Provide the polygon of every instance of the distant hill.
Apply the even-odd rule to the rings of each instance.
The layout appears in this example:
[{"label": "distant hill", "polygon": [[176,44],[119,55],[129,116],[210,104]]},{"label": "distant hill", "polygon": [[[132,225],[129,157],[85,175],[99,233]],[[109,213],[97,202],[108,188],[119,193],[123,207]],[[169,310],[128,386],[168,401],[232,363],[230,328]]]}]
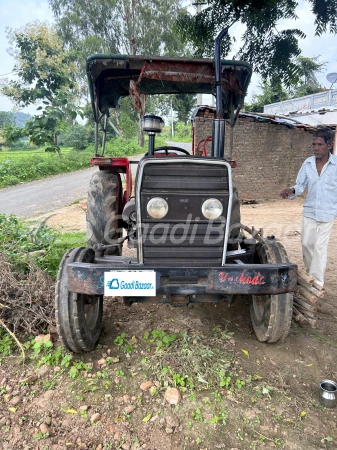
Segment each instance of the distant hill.
[{"label": "distant hill", "polygon": [[19,112],[15,112],[17,113],[14,113],[16,124],[17,126],[22,128],[24,127],[26,122],[32,117],[30,114]]},{"label": "distant hill", "polygon": [[15,124],[19,127],[24,128],[25,124],[32,116],[29,114],[21,112],[17,112],[15,113],[8,111],[0,111],[0,128],[2,128],[5,124],[9,124],[13,125],[15,120]]}]

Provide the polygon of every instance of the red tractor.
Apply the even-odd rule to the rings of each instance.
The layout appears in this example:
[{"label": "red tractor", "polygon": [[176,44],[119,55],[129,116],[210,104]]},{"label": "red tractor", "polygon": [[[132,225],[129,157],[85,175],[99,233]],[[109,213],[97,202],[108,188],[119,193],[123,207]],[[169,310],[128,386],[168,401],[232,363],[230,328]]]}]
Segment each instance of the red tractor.
[{"label": "red tractor", "polygon": [[[111,55],[93,55],[87,59],[87,71],[95,123],[95,155],[91,163],[99,168],[91,179],[88,196],[87,219],[88,248],[76,248],[66,253],[61,263],[56,288],[56,318],[59,334],[65,347],[75,352],[93,350],[102,329],[103,296],[120,296],[129,304],[135,301],[146,301],[186,305],[192,302],[230,302],[234,294],[249,295],[251,300],[251,320],[258,340],[272,343],[287,338],[292,318],[293,294],[297,284],[297,266],[289,262],[285,249],[278,241],[261,237],[258,233],[248,239],[242,232],[239,197],[232,178],[232,162],[224,156],[225,123],[227,118],[233,127],[243,102],[251,76],[251,68],[247,63],[220,59],[220,45],[225,29],[215,41],[215,60]],[[126,158],[112,158],[104,155],[105,138],[110,109],[118,107],[120,98],[130,95],[136,108],[144,109],[144,97],[149,94],[214,94],[216,98],[216,116],[213,123],[212,156],[196,156],[181,148],[168,146],[156,148],[155,137],[162,129],[164,122],[161,117],[143,114],[143,129],[149,136],[148,150],[139,162],[133,194],[130,161]],[[137,249],[137,257],[123,256],[123,249],[126,245]],[[103,126],[103,146],[99,153],[98,133],[101,122]],[[121,174],[126,175],[126,187],[123,193]]]}]

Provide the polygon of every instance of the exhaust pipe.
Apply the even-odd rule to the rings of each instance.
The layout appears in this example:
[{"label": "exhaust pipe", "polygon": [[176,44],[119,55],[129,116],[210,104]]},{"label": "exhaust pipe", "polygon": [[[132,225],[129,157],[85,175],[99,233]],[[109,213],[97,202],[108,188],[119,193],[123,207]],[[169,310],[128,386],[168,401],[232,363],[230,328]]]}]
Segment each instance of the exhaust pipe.
[{"label": "exhaust pipe", "polygon": [[224,28],[219,34],[215,40],[215,71],[216,93],[216,113],[214,121],[213,119],[212,142],[212,157],[220,158],[224,157],[225,129],[225,122],[222,101],[221,69],[221,44],[224,37],[228,32],[228,28]]}]

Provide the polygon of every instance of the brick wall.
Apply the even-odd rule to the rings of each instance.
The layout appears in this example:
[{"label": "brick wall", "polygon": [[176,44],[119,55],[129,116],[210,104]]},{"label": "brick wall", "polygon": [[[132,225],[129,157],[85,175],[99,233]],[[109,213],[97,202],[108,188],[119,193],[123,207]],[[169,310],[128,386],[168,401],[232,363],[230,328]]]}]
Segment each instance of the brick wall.
[{"label": "brick wall", "polygon": [[[234,129],[233,148],[233,158],[239,165],[233,171],[233,178],[238,188],[240,199],[254,199],[259,200],[279,198],[279,194],[281,190],[294,184],[299,169],[306,158],[312,155],[312,134],[298,128],[289,128],[283,125],[263,122],[258,122],[251,118],[238,118]],[[194,120],[195,147],[199,141],[211,135],[212,129],[212,119],[197,116]],[[230,127],[226,124],[225,156],[229,156],[230,132]],[[207,153],[211,154],[211,143],[207,143]],[[199,154],[203,149],[203,143],[199,147]]]}]

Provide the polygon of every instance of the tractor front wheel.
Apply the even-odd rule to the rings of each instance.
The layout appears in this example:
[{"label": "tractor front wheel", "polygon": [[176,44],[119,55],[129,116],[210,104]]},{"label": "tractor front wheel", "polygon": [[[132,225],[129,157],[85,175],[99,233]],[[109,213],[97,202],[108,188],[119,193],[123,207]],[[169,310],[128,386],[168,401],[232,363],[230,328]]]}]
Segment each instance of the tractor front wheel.
[{"label": "tractor front wheel", "polygon": [[[289,333],[292,319],[293,301],[293,293],[285,293],[277,295],[272,294],[266,295],[253,295],[250,307],[251,319],[254,330],[258,340],[262,342],[274,343],[278,341],[284,341]],[[284,247],[278,241],[266,241],[263,243],[258,243],[256,249],[257,263],[266,264],[288,263],[289,261]]]},{"label": "tractor front wheel", "polygon": [[57,279],[55,297],[56,303],[55,307],[56,311],[56,318],[57,330],[63,345],[68,349],[74,352],[91,351],[94,347],[101,333],[103,317],[103,296],[89,295],[71,292],[68,289],[68,276],[67,267],[69,263],[76,262],[82,262],[89,263],[93,262],[94,256],[94,250],[80,247],[68,251],[64,256],[61,262]]},{"label": "tractor front wheel", "polygon": [[[92,176],[89,187],[88,194],[86,222],[87,222],[87,241],[89,248],[96,244],[114,244],[121,234],[119,230],[119,218],[122,190],[120,174],[102,170],[97,172]],[[120,247],[116,246],[117,247],[109,249],[109,254],[120,255]]]}]

